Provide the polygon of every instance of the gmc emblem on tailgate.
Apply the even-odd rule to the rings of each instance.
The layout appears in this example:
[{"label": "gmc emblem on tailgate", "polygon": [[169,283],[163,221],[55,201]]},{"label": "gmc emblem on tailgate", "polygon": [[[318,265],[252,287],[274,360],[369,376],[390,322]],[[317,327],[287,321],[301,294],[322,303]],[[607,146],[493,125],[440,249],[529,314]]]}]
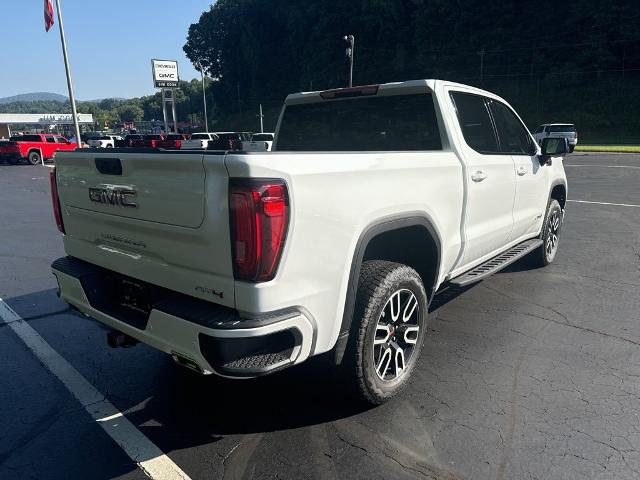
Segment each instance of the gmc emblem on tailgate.
[{"label": "gmc emblem on tailgate", "polygon": [[104,204],[118,206],[136,208],[138,204],[130,199],[138,194],[133,190],[127,188],[107,186],[109,187],[93,187],[89,188],[89,197],[91,201]]}]

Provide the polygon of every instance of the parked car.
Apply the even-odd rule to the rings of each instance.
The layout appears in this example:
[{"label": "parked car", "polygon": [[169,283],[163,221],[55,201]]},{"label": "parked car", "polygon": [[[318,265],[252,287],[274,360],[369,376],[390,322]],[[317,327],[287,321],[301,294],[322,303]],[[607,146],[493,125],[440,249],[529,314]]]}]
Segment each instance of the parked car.
[{"label": "parked car", "polygon": [[181,149],[182,143],[184,141],[189,137],[185,134],[167,134],[164,139],[157,143],[157,148],[167,149],[174,150]]},{"label": "parked car", "polygon": [[534,133],[534,137],[539,145],[544,138],[567,138],[569,145],[569,153],[573,152],[578,142],[578,135],[574,124],[568,124],[555,123],[553,124],[544,124],[539,126]]},{"label": "parked car", "polygon": [[201,132],[199,133],[193,133],[188,140],[186,140],[181,143],[181,149],[187,150],[188,149],[206,149],[209,141],[214,139],[215,133]]},{"label": "parked car", "polygon": [[[544,138],[540,147],[514,110],[500,97],[477,88],[439,80],[420,80],[288,95],[269,156],[205,151],[202,156],[160,150],[152,155],[78,151],[61,153],[51,174],[53,209],[67,255],[52,263],[62,301],[113,329],[107,337],[113,347],[143,341],[171,355],[178,364],[201,373],[236,378],[255,377],[275,372],[324,353],[347,374],[346,378],[365,401],[378,405],[400,392],[415,370],[428,330],[428,307],[437,291],[450,286],[459,288],[475,283],[530,253],[531,264],[548,265],[556,258],[567,195],[567,181],[561,156],[569,150],[565,138]],[[544,284],[546,276],[537,274],[535,281]]]},{"label": "parked car", "polygon": [[208,142],[207,150],[215,150],[238,151],[243,150],[243,137],[247,137],[241,132],[216,132],[213,139]]},{"label": "parked car", "polygon": [[243,141],[242,143],[244,151],[271,151],[271,149],[274,137],[274,133],[256,133],[251,136],[250,141]]},{"label": "parked car", "polygon": [[139,140],[143,140],[143,135],[139,134],[128,134],[121,140],[115,140],[115,148],[130,148],[134,146],[134,142]]},{"label": "parked car", "polygon": [[117,141],[125,140],[121,136],[117,135],[108,134],[104,134],[96,137],[89,138],[86,142],[88,146],[96,148],[114,148]]},{"label": "parked car", "polygon": [[151,148],[153,149],[158,148],[158,143],[166,137],[162,134],[146,134],[148,135],[143,135],[141,139],[137,139],[132,142],[134,148]]},{"label": "parked car", "polygon": [[75,150],[78,145],[74,142],[70,142],[61,135],[45,134],[27,134],[29,135],[11,136],[8,142],[3,142],[0,146],[0,160],[13,164],[24,161],[36,166],[44,160],[52,159],[57,151],[66,151]]}]

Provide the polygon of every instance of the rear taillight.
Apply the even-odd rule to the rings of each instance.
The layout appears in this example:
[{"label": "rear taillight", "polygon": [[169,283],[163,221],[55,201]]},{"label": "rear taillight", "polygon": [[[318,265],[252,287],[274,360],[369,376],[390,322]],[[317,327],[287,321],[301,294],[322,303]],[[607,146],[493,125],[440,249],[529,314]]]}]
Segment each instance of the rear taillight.
[{"label": "rear taillight", "polygon": [[280,179],[231,179],[229,187],[230,219],[234,277],[239,280],[257,282],[270,281],[275,275],[283,248],[289,218],[289,202],[286,184]]},{"label": "rear taillight", "polygon": [[64,234],[65,232],[63,223],[62,218],[62,213],[57,188],[56,170],[55,167],[50,170],[50,177],[51,195],[53,210],[54,215],[58,230]]}]

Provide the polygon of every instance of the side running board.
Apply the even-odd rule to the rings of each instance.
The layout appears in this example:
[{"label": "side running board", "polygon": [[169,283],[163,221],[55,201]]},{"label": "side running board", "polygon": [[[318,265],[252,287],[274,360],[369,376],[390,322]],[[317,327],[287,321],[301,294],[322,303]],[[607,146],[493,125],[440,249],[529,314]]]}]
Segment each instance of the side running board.
[{"label": "side running board", "polygon": [[532,239],[521,243],[502,253],[449,281],[450,284],[460,287],[466,286],[473,283],[481,280],[501,270],[517,260],[523,257],[543,244],[543,241],[539,239]]}]

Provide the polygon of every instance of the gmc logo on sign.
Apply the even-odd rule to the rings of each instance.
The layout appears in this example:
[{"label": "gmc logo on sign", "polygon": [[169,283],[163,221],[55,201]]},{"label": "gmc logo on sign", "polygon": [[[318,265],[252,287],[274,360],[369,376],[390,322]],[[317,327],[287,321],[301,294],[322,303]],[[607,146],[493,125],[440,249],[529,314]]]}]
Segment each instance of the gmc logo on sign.
[{"label": "gmc logo on sign", "polygon": [[134,197],[137,193],[133,190],[127,188],[117,187],[93,187],[89,189],[89,197],[91,201],[98,203],[117,206],[136,208],[137,204],[129,198]]}]

